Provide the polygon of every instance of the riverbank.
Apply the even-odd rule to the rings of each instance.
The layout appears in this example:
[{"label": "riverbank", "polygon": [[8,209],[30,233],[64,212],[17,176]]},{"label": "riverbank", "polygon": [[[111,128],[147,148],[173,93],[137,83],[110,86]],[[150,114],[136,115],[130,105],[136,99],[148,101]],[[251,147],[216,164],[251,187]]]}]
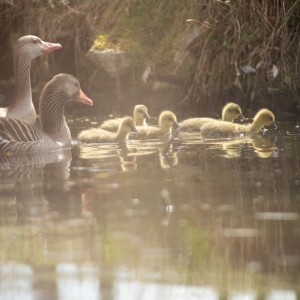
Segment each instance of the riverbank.
[{"label": "riverbank", "polygon": [[[13,5],[1,4],[1,39],[3,43],[1,58],[4,68],[0,79],[4,80],[12,76],[11,67],[11,57],[7,56],[16,37],[29,33],[38,35],[47,40],[53,40],[63,43],[62,50],[48,57],[44,65],[35,61],[32,83],[38,96],[41,86],[57,72],[65,72],[75,74],[83,84],[96,98],[96,112],[107,112],[125,113],[137,102],[145,103],[154,111],[169,108],[192,115],[216,115],[224,103],[231,101],[237,102],[250,114],[261,107],[268,107],[282,118],[297,116],[300,107],[299,94],[300,87],[299,72],[300,37],[299,33],[300,15],[300,1],[264,1],[249,3],[245,1],[193,1],[171,0],[162,2],[157,0],[145,1],[55,1],[38,2],[15,0]],[[131,65],[126,72],[115,77],[92,62],[86,54],[92,48],[100,51],[107,48],[116,51],[123,51]]]}]

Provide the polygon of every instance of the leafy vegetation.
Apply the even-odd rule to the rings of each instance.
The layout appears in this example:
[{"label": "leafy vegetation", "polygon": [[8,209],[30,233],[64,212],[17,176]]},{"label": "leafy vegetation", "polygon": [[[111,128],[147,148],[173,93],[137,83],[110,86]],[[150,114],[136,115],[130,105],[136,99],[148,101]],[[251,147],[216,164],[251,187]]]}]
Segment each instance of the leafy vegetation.
[{"label": "leafy vegetation", "polygon": [[133,59],[136,72],[140,75],[150,65],[152,69],[151,77],[161,81],[166,80],[165,74],[177,77],[176,84],[181,90],[176,103],[181,106],[188,105],[192,108],[198,107],[207,108],[213,103],[226,102],[236,95],[244,105],[249,106],[254,100],[275,93],[270,91],[284,90],[297,95],[299,90],[300,18],[300,0],[249,1],[221,0],[216,1],[206,0],[170,0],[166,1],[152,0],[141,0],[122,1],[112,0],[90,1],[45,1],[35,2],[18,0],[15,5],[1,14],[13,16],[8,23],[16,26],[14,30],[34,33],[46,38],[60,36],[65,32],[70,39],[73,33],[75,69],[81,72],[84,65],[84,54],[93,44],[96,49],[106,47],[125,50]]}]

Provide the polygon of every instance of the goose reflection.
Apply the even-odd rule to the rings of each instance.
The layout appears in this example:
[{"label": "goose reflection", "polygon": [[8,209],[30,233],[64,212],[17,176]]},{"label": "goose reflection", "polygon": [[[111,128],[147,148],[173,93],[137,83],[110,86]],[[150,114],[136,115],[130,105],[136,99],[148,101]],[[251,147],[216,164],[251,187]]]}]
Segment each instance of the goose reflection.
[{"label": "goose reflection", "polygon": [[48,201],[45,192],[45,186],[53,180],[63,182],[69,178],[70,168],[71,154],[69,150],[63,150],[59,152],[52,152],[28,154],[15,154],[11,156],[0,156],[0,189],[1,197],[9,206],[10,220],[16,222],[29,222],[41,221],[47,215],[48,209]]}]

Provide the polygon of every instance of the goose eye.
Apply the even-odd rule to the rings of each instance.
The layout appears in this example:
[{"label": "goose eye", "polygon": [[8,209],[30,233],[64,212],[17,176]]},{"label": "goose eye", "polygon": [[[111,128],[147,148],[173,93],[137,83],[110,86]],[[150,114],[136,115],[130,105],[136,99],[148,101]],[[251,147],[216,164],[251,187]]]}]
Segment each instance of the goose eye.
[{"label": "goose eye", "polygon": [[36,38],[34,38],[32,41],[32,43],[36,44],[40,41]]}]

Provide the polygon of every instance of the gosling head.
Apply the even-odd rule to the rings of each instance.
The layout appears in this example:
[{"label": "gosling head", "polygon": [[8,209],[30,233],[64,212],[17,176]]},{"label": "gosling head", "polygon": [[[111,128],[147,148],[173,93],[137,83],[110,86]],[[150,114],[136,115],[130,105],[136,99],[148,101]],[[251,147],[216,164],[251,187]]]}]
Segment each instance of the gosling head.
[{"label": "gosling head", "polygon": [[273,113],[269,110],[265,108],[259,110],[256,114],[253,121],[253,125],[254,129],[256,129],[257,132],[265,126],[267,126],[272,125],[275,121],[275,117]]},{"label": "gosling head", "polygon": [[234,103],[228,103],[223,107],[222,114],[222,120],[225,121],[233,122],[235,119],[240,118],[244,119],[244,117],[242,113],[242,111],[239,105]]},{"label": "gosling head", "polygon": [[137,131],[135,126],[135,122],[133,118],[131,117],[124,117],[120,125],[119,131],[123,132],[121,133],[129,134],[131,132],[135,132]]},{"label": "gosling head", "polygon": [[56,43],[51,43],[42,41],[39,37],[31,35],[27,35],[22,37],[17,40],[14,46],[14,53],[17,53],[18,58],[20,56],[26,57],[28,60],[32,60],[37,57],[43,54],[44,53],[48,53],[59,49],[63,47],[60,44]]},{"label": "gosling head", "polygon": [[175,114],[173,112],[169,111],[164,111],[160,114],[159,119],[159,127],[164,131],[171,131],[171,129],[176,123],[177,125],[177,118]]},{"label": "gosling head", "polygon": [[148,113],[148,110],[146,106],[144,105],[137,105],[134,107],[134,111],[133,113],[135,121],[136,119],[137,125],[144,125],[144,123],[145,119],[149,119],[150,117]]}]

